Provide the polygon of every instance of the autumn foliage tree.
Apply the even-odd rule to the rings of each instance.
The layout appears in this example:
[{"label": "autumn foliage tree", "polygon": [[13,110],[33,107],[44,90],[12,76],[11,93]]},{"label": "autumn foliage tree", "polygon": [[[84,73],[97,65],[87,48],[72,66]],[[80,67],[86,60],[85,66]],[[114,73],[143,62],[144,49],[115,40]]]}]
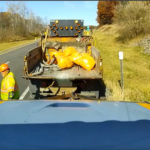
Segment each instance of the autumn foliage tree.
[{"label": "autumn foliage tree", "polygon": [[97,7],[98,11],[97,12],[97,16],[96,20],[99,24],[101,27],[101,25],[110,24],[112,23],[112,18],[114,17],[114,13],[113,13],[115,5],[116,5],[120,2],[116,1],[99,1]]}]

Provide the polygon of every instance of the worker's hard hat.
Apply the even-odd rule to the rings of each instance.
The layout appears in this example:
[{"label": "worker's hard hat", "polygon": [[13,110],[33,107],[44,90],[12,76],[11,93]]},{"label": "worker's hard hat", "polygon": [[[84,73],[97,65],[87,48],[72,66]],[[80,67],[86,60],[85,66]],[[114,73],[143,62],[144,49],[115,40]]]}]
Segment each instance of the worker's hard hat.
[{"label": "worker's hard hat", "polygon": [[8,64],[1,64],[0,68],[0,72],[2,72],[8,70],[9,68]]}]

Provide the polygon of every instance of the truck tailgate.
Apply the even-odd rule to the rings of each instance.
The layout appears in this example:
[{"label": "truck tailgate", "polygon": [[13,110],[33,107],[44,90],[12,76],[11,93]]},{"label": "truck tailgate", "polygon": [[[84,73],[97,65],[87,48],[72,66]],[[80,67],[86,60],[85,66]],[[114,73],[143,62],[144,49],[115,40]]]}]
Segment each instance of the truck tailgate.
[{"label": "truck tailgate", "polygon": [[99,74],[98,74],[96,70],[93,70],[89,71],[85,70],[79,66],[74,65],[76,66],[73,67],[68,69],[65,69],[60,71],[56,71],[50,72],[49,69],[46,68],[43,74],[42,75],[34,76],[25,76],[25,78],[43,79],[47,79],[45,78],[50,79],[73,79],[71,80],[76,79],[99,79],[103,77]]}]

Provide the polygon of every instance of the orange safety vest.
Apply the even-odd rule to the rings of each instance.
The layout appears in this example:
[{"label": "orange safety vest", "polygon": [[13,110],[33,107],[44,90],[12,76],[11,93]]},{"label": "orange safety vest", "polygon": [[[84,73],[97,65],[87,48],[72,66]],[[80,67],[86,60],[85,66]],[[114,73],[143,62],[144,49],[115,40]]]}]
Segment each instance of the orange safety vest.
[{"label": "orange safety vest", "polygon": [[19,97],[19,92],[18,85],[15,78],[14,74],[11,72],[9,72],[7,76],[3,78],[2,82],[1,83],[1,99],[4,100],[8,100],[9,92],[14,91],[15,93],[13,99],[18,99]]}]

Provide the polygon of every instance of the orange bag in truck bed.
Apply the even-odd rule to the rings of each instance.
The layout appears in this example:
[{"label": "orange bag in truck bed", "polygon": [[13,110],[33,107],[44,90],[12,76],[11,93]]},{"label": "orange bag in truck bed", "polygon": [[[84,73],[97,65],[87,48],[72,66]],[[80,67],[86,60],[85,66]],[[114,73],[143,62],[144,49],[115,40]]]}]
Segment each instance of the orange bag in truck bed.
[{"label": "orange bag in truck bed", "polygon": [[59,51],[55,50],[51,50],[49,51],[50,57],[51,60],[52,58],[53,60],[54,56],[56,57],[57,56],[63,56],[63,53]]},{"label": "orange bag in truck bed", "polygon": [[69,59],[75,63],[75,64],[80,65],[81,55],[77,52],[73,52],[71,56],[69,56]]},{"label": "orange bag in truck bed", "polygon": [[59,67],[63,69],[66,68],[71,68],[74,64],[69,58],[64,56],[56,55],[57,63]]},{"label": "orange bag in truck bed", "polygon": [[76,52],[76,49],[73,47],[67,47],[63,52],[64,56],[68,56],[72,55],[73,52]]},{"label": "orange bag in truck bed", "polygon": [[78,52],[74,52],[70,57],[69,55],[69,59],[73,61],[75,64],[79,65],[83,68],[90,71],[91,69],[92,71],[92,69],[95,65],[96,62],[95,61],[90,55],[86,53],[80,54]]},{"label": "orange bag in truck bed", "polygon": [[80,66],[89,71],[92,70],[92,69],[95,65],[96,63],[94,59],[95,58],[92,58],[89,54],[85,53],[84,53],[82,54],[81,55]]}]

